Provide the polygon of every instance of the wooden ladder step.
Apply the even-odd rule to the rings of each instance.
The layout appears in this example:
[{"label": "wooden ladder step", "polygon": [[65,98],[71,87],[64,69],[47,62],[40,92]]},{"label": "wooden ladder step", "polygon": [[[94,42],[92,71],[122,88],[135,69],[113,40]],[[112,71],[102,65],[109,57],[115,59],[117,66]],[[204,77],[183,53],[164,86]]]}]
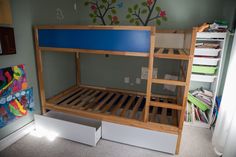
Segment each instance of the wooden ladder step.
[{"label": "wooden ladder step", "polygon": [[165,108],[178,110],[182,110],[182,106],[181,106],[177,104],[168,103],[164,102],[150,101],[150,106],[161,107]]},{"label": "wooden ladder step", "polygon": [[152,79],[152,83],[163,84],[173,85],[182,86],[186,86],[186,82],[182,81],[173,80],[159,79]]}]

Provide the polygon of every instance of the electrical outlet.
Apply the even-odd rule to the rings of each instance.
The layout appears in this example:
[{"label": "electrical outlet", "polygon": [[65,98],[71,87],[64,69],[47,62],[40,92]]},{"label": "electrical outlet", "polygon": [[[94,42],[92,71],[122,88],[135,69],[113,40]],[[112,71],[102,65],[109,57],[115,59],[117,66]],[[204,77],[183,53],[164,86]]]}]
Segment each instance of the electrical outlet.
[{"label": "electrical outlet", "polygon": [[141,79],[140,78],[136,78],[136,84],[141,84]]},{"label": "electrical outlet", "polygon": [[129,82],[130,84],[130,78],[128,77],[124,77],[124,83],[128,84]]},{"label": "electrical outlet", "polygon": [[[141,70],[141,79],[147,80],[148,76],[148,68],[146,67],[142,67]],[[155,78],[156,80],[157,76],[157,68],[153,68],[153,78]]]}]

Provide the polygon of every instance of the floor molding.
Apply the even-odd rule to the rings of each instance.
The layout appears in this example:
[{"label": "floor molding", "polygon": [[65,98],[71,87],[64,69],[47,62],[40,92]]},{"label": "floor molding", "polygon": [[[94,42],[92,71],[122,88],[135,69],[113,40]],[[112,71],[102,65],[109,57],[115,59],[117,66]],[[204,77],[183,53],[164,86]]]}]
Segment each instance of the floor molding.
[{"label": "floor molding", "polygon": [[20,129],[9,135],[1,140],[0,141],[0,151],[4,150],[6,148],[14,143],[24,136],[26,135],[34,129],[35,129],[35,125],[34,122],[32,122],[28,124]]}]

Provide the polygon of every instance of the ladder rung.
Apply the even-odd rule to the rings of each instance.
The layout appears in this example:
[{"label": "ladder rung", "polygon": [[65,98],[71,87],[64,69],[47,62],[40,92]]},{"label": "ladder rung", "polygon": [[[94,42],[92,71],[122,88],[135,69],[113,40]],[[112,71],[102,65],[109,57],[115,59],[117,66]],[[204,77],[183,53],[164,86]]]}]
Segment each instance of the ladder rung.
[{"label": "ladder rung", "polygon": [[182,81],[171,80],[161,79],[152,79],[152,83],[163,84],[173,85],[182,86],[186,86],[186,82]]},{"label": "ladder rung", "polygon": [[182,106],[178,105],[179,104],[166,103],[162,102],[150,101],[150,106],[160,107],[172,109],[178,110],[182,110]]}]

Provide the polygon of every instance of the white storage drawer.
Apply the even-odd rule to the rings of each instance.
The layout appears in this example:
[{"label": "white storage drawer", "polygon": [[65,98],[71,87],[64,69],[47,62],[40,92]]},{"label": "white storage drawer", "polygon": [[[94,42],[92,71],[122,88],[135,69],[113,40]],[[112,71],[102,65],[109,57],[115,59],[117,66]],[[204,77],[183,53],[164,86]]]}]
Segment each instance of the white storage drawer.
[{"label": "white storage drawer", "polygon": [[167,133],[156,131],[149,130],[130,126],[117,124],[108,122],[102,121],[102,138],[105,139],[118,142],[136,146],[149,149],[175,154],[177,139],[178,136],[174,134]]},{"label": "white storage drawer", "polygon": [[210,75],[206,75],[196,74],[191,74],[191,81],[207,82],[211,83],[215,81],[214,80],[216,79],[216,76],[212,75],[214,76]]},{"label": "white storage drawer", "polygon": [[203,48],[195,48],[195,50],[194,55],[199,56],[209,56],[214,57],[218,56],[218,55],[221,50],[222,49],[217,49]]},{"label": "white storage drawer", "polygon": [[225,32],[221,33],[217,32],[198,32],[197,34],[197,38],[206,38],[210,39],[214,38],[217,39],[221,39],[226,38],[226,33]]},{"label": "white storage drawer", "polygon": [[206,65],[213,66],[217,66],[218,63],[220,59],[218,58],[213,58],[199,57],[194,57],[193,62],[193,64],[198,65]]},{"label": "white storage drawer", "polygon": [[77,116],[70,115],[65,113],[50,111],[44,115],[40,115],[34,114],[36,129],[40,131],[40,130],[51,131],[57,133],[59,137],[63,137],[63,138],[78,142],[89,145],[94,146],[96,146],[96,144],[99,140],[101,137],[101,122],[99,121],[94,120]]}]

